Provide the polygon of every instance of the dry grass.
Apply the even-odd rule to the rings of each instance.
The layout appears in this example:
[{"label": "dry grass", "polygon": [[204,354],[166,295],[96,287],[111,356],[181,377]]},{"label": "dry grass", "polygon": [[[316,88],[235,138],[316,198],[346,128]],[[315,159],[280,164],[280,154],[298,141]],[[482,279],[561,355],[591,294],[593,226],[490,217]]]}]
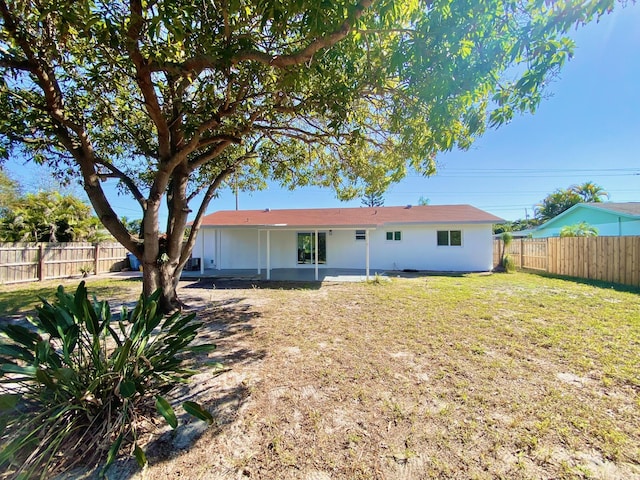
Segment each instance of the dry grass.
[{"label": "dry grass", "polygon": [[470,479],[581,478],[640,479],[640,298],[637,292],[519,273],[514,275],[435,276],[370,283],[310,285],[262,284],[213,289],[201,284],[184,285],[181,297],[204,306],[199,315],[209,319],[208,336],[220,346],[213,356],[232,369],[216,378],[198,374],[189,388],[175,394],[192,396],[217,414],[218,425],[204,432],[190,423],[173,435],[158,435],[150,444],[151,465],[135,479],[397,479],[451,478]]},{"label": "dry grass", "polygon": [[262,479],[451,478],[640,478],[640,299],[637,293],[520,273],[515,275],[427,277],[370,284],[331,284],[320,287],[251,288],[228,290],[182,290],[211,304],[212,336],[219,336],[219,355],[233,370],[209,383],[204,373],[196,390],[219,415],[219,427],[208,431],[190,448],[157,455],[152,466],[140,475],[145,478],[258,478]]}]

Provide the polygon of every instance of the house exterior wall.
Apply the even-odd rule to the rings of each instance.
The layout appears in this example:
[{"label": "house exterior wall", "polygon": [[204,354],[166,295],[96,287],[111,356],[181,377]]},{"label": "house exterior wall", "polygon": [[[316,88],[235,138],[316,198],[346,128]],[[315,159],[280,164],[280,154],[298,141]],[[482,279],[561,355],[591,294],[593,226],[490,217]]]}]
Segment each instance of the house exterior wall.
[{"label": "house exterior wall", "polygon": [[634,219],[616,214],[615,212],[602,210],[591,208],[576,208],[572,211],[567,213],[560,218],[548,222],[548,225],[543,225],[533,232],[533,238],[558,237],[562,228],[584,222],[598,229],[598,236],[631,236],[640,235],[640,220]]},{"label": "house exterior wall", "polygon": [[[418,270],[453,271],[489,271],[492,267],[492,234],[491,225],[462,225],[445,224],[430,226],[400,225],[369,230],[370,254],[370,267],[372,271],[413,269]],[[258,244],[260,247],[260,268],[266,268],[267,256],[267,232],[262,230],[258,241],[258,230],[253,228],[213,228],[205,227],[200,230],[193,257],[203,255],[205,268],[228,269],[258,269]],[[366,264],[366,240],[356,240],[355,229],[318,229],[326,234],[326,264],[320,264],[320,268],[364,269]],[[313,228],[296,230],[272,230],[270,234],[271,268],[316,268],[313,264],[297,264],[297,232],[314,232]],[[458,230],[462,232],[462,246],[437,246],[437,234],[439,230]],[[388,232],[401,232],[401,240],[386,240]]]},{"label": "house exterior wall", "polygon": [[[487,271],[492,269],[492,232],[491,225],[462,225],[445,224],[434,226],[397,226],[380,229],[372,233],[370,241],[371,269],[400,270],[407,269],[445,271]],[[437,231],[453,231],[460,230],[462,235],[462,246],[437,246]],[[400,231],[402,237],[400,241],[386,239],[386,231],[392,232]]]}]

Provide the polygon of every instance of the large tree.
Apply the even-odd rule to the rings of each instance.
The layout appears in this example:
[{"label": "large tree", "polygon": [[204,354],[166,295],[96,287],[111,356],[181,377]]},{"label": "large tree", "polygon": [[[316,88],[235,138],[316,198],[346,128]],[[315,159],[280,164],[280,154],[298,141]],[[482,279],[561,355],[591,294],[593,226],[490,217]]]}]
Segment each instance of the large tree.
[{"label": "large tree", "polygon": [[[542,0],[407,1],[383,0],[302,0],[100,1],[0,0],[0,91],[2,152],[23,155],[51,165],[61,174],[78,175],[99,218],[115,238],[144,262],[144,292],[162,288],[163,309],[177,307],[176,282],[188,259],[206,208],[231,175],[237,174],[242,188],[257,188],[270,178],[292,188],[312,184],[334,187],[341,198],[353,198],[380,176],[397,181],[410,167],[424,174],[433,173],[436,153],[456,147],[467,148],[486,126],[507,123],[515,113],[535,110],[548,82],[571,54],[572,43],[564,33],[613,7],[612,0],[546,2]],[[140,237],[128,231],[114,211],[101,185],[104,179],[115,179],[141,206],[144,232]],[[165,241],[160,238],[159,211],[164,198],[169,211]],[[201,194],[187,242],[182,242],[193,199]]]}]

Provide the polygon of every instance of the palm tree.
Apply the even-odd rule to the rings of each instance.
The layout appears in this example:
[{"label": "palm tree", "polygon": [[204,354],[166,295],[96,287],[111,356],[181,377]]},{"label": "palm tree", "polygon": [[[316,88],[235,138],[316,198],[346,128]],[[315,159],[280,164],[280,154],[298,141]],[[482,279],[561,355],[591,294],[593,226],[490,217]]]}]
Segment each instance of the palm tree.
[{"label": "palm tree", "polygon": [[599,203],[603,201],[603,197],[609,198],[609,194],[600,186],[593,182],[589,181],[579,185],[573,185],[570,189],[582,198],[584,202],[589,203]]},{"label": "palm tree", "polygon": [[598,236],[598,231],[597,227],[592,226],[585,222],[581,222],[574,225],[567,225],[563,227],[560,231],[560,237],[591,237]]}]

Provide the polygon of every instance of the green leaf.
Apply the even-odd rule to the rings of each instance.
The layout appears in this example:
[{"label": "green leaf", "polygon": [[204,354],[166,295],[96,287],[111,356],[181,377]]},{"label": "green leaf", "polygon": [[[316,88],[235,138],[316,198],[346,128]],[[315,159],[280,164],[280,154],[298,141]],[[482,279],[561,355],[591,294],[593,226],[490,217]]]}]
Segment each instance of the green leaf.
[{"label": "green leaf", "polygon": [[56,390],[57,386],[56,384],[51,377],[46,371],[42,369],[38,369],[36,372],[36,377],[38,381],[47,387],[52,390]]},{"label": "green leaf", "polygon": [[[78,286],[75,293],[74,298],[74,305],[76,314],[79,315],[83,312],[84,306],[85,301],[86,303],[87,297],[87,290],[85,285],[85,281],[81,281]],[[92,333],[94,332],[89,332]]]},{"label": "green leaf", "polygon": [[171,406],[164,398],[157,394],[156,399],[156,408],[166,420],[169,425],[174,429],[177,427],[178,423],[177,418],[174,411]]},{"label": "green leaf", "polygon": [[21,396],[17,394],[2,394],[0,397],[0,411],[10,410],[14,408],[17,404]]},{"label": "green leaf", "polygon": [[140,468],[142,468],[147,464],[147,460],[145,452],[139,447],[137,443],[136,442],[134,449],[134,455]]},{"label": "green leaf", "polygon": [[130,350],[132,346],[132,339],[127,339],[122,347],[118,350],[116,350],[117,354],[117,358],[114,365],[114,372],[121,372],[128,358]]},{"label": "green leaf", "polygon": [[77,379],[77,375],[76,371],[70,368],[59,368],[52,371],[53,377],[66,384],[73,382]]},{"label": "green leaf", "polygon": [[116,457],[123,439],[123,434],[121,433],[114,442],[111,446],[108,452],[106,461],[99,473],[99,478],[105,478],[105,474],[108,469],[113,463]]},{"label": "green leaf", "polygon": [[27,349],[18,345],[0,344],[0,355],[2,355],[14,359],[18,359],[23,360],[27,362],[32,362],[35,358],[33,354]]},{"label": "green leaf", "polygon": [[210,412],[203,409],[198,403],[190,401],[185,401],[182,405],[185,411],[191,415],[201,420],[205,421],[209,424],[213,423],[214,419]]},{"label": "green leaf", "polygon": [[121,396],[125,398],[129,398],[134,396],[136,392],[136,383],[130,380],[126,380],[120,383],[120,392]]},{"label": "green leaf", "polygon": [[21,374],[30,377],[35,378],[36,372],[36,368],[33,366],[22,366],[11,364],[4,364],[0,366],[0,371],[6,373],[10,373]]},{"label": "green leaf", "polygon": [[6,334],[9,338],[18,343],[28,348],[33,349],[36,343],[42,340],[40,336],[26,328],[19,325],[5,325],[0,331]]}]

